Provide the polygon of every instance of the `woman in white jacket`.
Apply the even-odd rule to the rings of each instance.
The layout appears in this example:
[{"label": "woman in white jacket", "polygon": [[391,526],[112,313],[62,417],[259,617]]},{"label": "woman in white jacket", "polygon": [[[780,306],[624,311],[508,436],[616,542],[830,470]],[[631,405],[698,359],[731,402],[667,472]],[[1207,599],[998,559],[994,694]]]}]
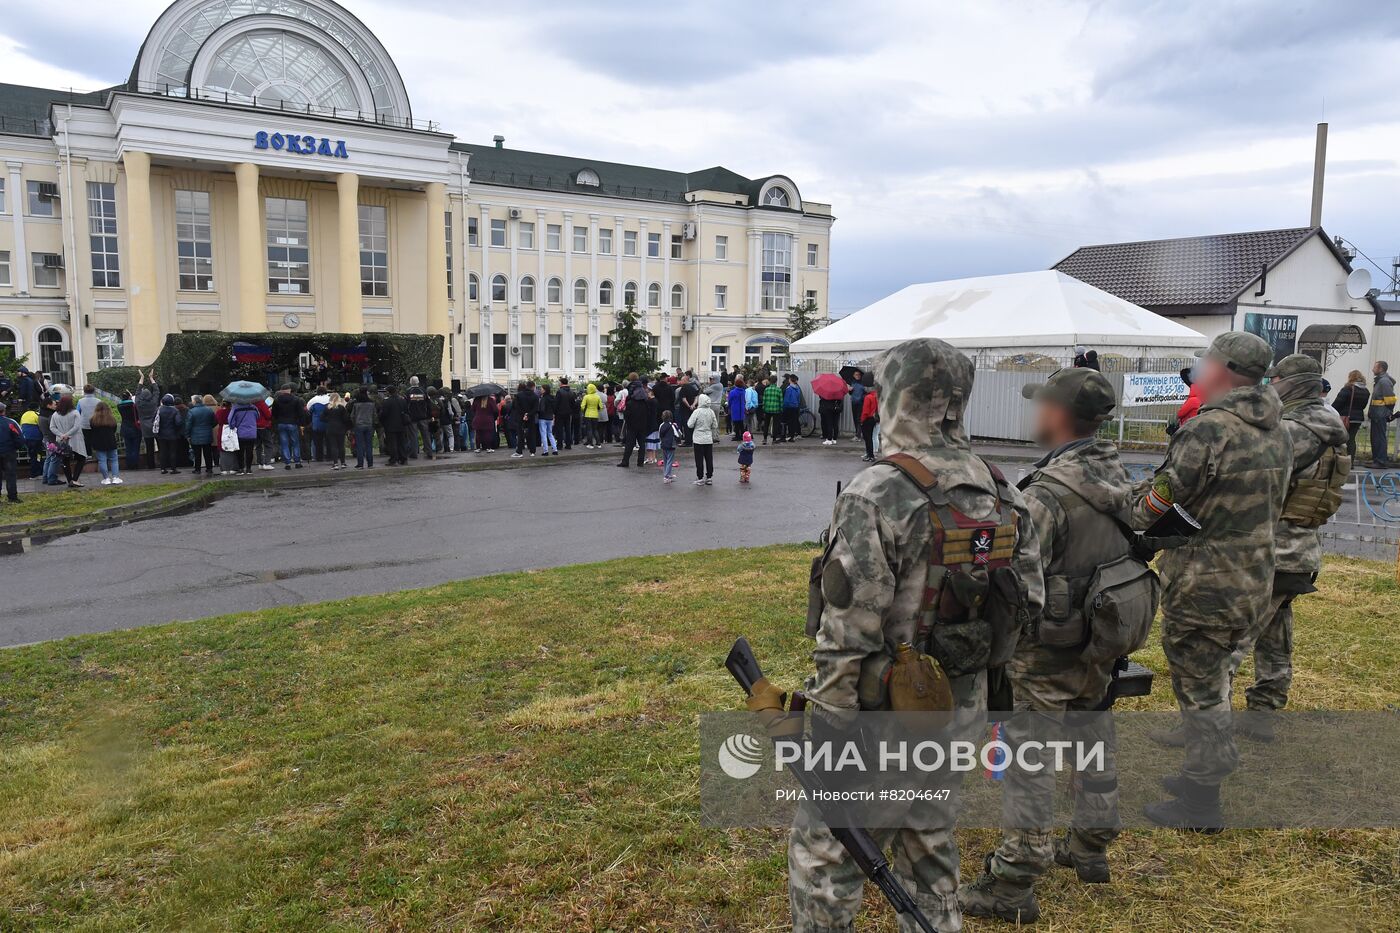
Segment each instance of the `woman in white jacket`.
[{"label": "woman in white jacket", "polygon": [[718,428],[718,420],[712,408],[712,404],[708,395],[702,394],[696,398],[697,406],[688,419],[687,425],[691,430],[697,477],[695,485],[712,485],[713,469],[713,450],[715,434]]}]

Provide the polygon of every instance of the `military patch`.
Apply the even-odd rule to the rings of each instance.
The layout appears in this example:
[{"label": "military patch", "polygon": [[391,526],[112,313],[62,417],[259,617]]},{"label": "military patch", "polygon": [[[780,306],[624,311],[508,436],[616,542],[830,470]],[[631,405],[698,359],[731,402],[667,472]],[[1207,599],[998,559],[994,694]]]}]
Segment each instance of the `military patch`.
[{"label": "military patch", "polygon": [[989,561],[991,555],[994,536],[992,528],[983,528],[975,531],[970,542],[972,558],[972,563],[985,566]]},{"label": "military patch", "polygon": [[1172,507],[1174,501],[1169,480],[1165,477],[1159,476],[1148,491],[1146,498],[1146,505],[1153,513],[1159,515],[1164,513]]},{"label": "military patch", "polygon": [[821,587],[823,596],[827,604],[839,609],[849,608],[853,599],[853,592],[851,584],[842,562],[838,559],[833,559],[828,561],[823,569]]}]

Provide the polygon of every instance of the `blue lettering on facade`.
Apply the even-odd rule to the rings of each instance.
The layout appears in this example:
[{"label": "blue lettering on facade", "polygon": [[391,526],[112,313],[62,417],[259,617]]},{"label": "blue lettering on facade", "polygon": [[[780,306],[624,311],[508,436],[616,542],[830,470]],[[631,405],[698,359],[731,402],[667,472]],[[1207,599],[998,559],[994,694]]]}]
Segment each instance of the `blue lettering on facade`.
[{"label": "blue lettering on facade", "polygon": [[305,155],[318,155],[343,159],[349,159],[348,151],[345,141],[294,133],[283,134],[264,131],[257,131],[254,136],[253,147],[257,149],[270,149]]}]

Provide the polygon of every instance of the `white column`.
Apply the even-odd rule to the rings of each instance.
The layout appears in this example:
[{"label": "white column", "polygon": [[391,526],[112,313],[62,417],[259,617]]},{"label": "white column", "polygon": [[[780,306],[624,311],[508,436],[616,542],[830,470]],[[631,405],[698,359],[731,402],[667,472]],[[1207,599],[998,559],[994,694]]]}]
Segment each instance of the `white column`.
[{"label": "white column", "polygon": [[537,297],[538,303],[547,305],[546,274],[546,253],[545,248],[547,225],[547,211],[537,208],[535,225],[536,233],[535,243],[537,256]]},{"label": "white column", "polygon": [[590,367],[601,358],[601,338],[600,315],[596,310],[590,310],[588,317],[588,348],[589,358],[587,362]]},{"label": "white column", "polygon": [[647,306],[647,266],[649,247],[647,225],[647,219],[640,219],[639,224],[638,240],[639,244],[639,275],[637,305],[643,327],[645,326]]},{"label": "white column", "polygon": [[[509,312],[509,331],[508,344],[519,348],[521,330],[520,313],[517,306],[512,306]],[[522,372],[522,355],[512,354],[508,353],[508,367],[513,379],[518,379]]]},{"label": "white column", "polygon": [[562,307],[566,315],[574,313],[573,303],[574,299],[573,286],[574,276],[572,262],[573,247],[572,213],[567,211],[562,214],[561,235],[561,248],[564,254],[564,274],[562,302]]},{"label": "white column", "polygon": [[481,204],[480,209],[478,232],[478,247],[481,253],[480,262],[480,279],[478,296],[480,312],[481,351],[485,355],[482,361],[483,381],[490,381],[493,369],[491,294],[489,250],[490,246],[490,204]]},{"label": "white column", "polygon": [[670,293],[671,289],[672,221],[664,221],[662,238],[663,276],[661,295],[661,321],[657,355],[659,359],[666,359],[674,369],[674,361],[670,360],[670,352],[672,316]]},{"label": "white column", "polygon": [[518,309],[520,304],[518,255],[519,221],[508,217],[507,222],[506,234],[509,251],[509,278],[507,292],[507,302],[514,309]]},{"label": "white column", "polygon": [[616,266],[614,282],[613,305],[614,312],[622,306],[622,293],[624,285],[623,256],[624,228],[625,218],[618,214],[614,219],[614,233],[613,244],[616,261]]},{"label": "white column", "polygon": [[761,273],[761,231],[748,230],[748,265],[747,274],[749,286],[748,291],[747,306],[745,310],[745,315],[755,315],[759,313],[759,284]]},{"label": "white column", "polygon": [[[24,217],[27,206],[27,195],[22,177],[23,162],[18,161],[8,161],[10,206],[12,218],[15,253],[11,263],[12,279],[16,293],[21,295],[28,294],[30,287],[30,258],[28,254],[25,237]],[[39,365],[37,351],[31,363],[37,369]],[[77,257],[69,257],[68,263],[77,263]]]}]

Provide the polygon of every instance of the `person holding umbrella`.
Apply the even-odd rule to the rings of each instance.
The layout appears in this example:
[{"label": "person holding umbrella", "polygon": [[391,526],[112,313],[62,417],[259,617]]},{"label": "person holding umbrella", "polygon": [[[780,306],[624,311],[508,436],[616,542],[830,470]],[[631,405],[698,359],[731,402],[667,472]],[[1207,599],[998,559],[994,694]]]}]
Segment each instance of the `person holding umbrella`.
[{"label": "person holding umbrella", "polygon": [[843,403],[849,389],[844,379],[835,374],[825,373],[816,377],[812,384],[813,393],[819,398],[818,409],[822,434],[822,443],[827,446],[836,444],[839,436],[839,420]]},{"label": "person holding umbrella", "polygon": [[851,369],[848,377],[844,367],[841,375],[850,383],[849,390],[850,404],[853,422],[859,432],[862,422],[862,412],[864,399],[868,390],[863,381],[864,377],[862,369],[856,368]]}]

